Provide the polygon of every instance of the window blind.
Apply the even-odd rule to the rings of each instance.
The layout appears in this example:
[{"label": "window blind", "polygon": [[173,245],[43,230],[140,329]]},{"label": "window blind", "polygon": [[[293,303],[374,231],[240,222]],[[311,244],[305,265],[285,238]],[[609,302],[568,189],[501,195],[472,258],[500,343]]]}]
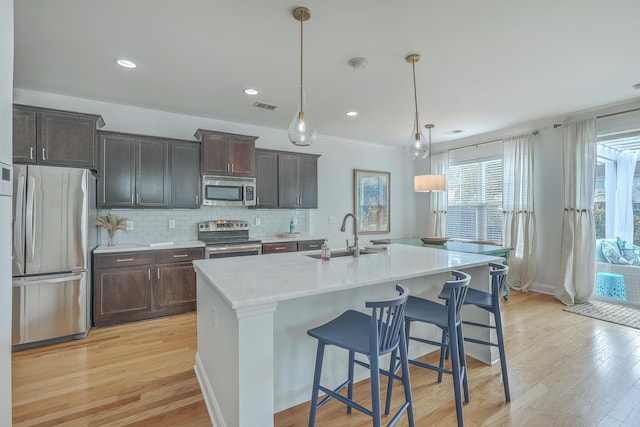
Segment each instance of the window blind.
[{"label": "window blind", "polygon": [[452,237],[475,240],[489,240],[497,242],[502,242],[502,183],[503,179],[502,142],[498,142],[483,145],[480,149],[472,147],[454,150],[450,153],[449,169],[447,178],[448,186],[448,195],[447,236]]}]

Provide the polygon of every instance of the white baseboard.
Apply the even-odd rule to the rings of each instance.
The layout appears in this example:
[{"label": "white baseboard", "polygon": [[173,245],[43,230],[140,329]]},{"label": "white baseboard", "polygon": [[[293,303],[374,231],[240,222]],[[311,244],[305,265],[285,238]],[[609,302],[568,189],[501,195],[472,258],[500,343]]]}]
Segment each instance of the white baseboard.
[{"label": "white baseboard", "polygon": [[529,290],[535,292],[542,293],[550,295],[555,295],[556,290],[556,286],[554,285],[538,283],[534,282],[530,287]]},{"label": "white baseboard", "polygon": [[225,422],[211,386],[206,374],[199,355],[196,352],[194,369],[199,385],[201,389],[206,407],[213,427],[227,427]]}]

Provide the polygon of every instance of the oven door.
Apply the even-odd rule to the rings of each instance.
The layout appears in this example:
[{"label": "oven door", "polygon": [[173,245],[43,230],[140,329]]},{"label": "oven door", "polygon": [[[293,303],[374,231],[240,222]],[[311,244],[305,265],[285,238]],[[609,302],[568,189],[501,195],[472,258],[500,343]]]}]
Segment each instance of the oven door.
[{"label": "oven door", "polygon": [[258,255],[262,253],[262,248],[261,244],[233,244],[235,245],[205,246],[205,258],[218,258],[233,257],[254,255]]}]

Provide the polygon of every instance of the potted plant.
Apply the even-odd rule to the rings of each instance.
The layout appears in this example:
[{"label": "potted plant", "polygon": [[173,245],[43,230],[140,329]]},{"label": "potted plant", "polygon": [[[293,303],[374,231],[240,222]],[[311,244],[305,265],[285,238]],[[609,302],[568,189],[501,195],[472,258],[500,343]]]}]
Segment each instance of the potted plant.
[{"label": "potted plant", "polygon": [[96,225],[103,228],[107,231],[108,237],[108,245],[111,246],[115,245],[115,234],[117,230],[122,230],[126,232],[126,226],[127,218],[119,217],[113,214],[107,214],[109,215],[101,216],[97,217],[96,221]]}]

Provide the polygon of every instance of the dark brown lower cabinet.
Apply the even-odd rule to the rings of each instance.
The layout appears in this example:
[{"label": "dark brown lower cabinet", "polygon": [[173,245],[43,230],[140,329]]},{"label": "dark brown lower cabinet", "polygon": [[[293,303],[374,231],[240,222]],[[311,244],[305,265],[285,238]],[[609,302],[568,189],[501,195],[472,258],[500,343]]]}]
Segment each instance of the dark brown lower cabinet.
[{"label": "dark brown lower cabinet", "polygon": [[181,250],[133,252],[125,252],[114,254],[94,254],[93,305],[93,322],[95,326],[106,326],[196,310],[196,279],[191,260],[203,258],[203,248],[190,248]]}]

